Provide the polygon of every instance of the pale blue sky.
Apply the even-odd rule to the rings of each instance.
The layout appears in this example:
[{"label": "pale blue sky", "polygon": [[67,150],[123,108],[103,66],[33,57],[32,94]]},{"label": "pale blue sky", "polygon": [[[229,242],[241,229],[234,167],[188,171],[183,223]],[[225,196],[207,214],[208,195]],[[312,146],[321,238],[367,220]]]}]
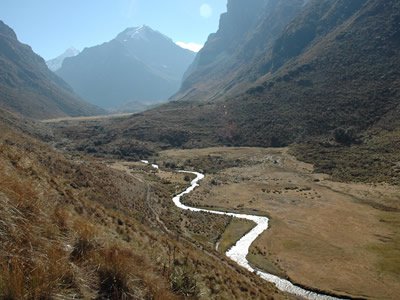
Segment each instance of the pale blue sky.
[{"label": "pale blue sky", "polygon": [[56,57],[71,46],[81,50],[85,47],[96,45],[110,40],[126,28],[138,26],[145,24],[161,32],[170,37],[176,42],[203,44],[210,33],[215,32],[218,28],[219,17],[221,13],[226,11],[227,0],[0,0],[0,19],[15,30],[20,40],[32,46],[33,50],[46,59]]}]

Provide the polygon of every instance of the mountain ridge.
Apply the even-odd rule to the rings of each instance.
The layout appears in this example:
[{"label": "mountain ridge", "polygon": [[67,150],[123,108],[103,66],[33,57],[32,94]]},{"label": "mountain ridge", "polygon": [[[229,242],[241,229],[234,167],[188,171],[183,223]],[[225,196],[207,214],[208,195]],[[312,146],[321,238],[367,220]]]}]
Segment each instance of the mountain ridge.
[{"label": "mountain ridge", "polygon": [[0,106],[6,109],[31,118],[50,118],[68,116],[97,115],[104,113],[104,111],[79,99],[68,84],[48,69],[43,58],[34,53],[30,46],[20,43],[15,32],[0,20]]}]

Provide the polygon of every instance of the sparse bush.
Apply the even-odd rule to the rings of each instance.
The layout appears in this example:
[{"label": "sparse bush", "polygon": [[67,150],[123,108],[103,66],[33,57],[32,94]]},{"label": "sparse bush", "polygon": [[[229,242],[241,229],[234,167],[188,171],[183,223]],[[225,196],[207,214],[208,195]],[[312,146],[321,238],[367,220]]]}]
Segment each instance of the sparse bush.
[{"label": "sparse bush", "polygon": [[340,128],[336,128],[333,133],[335,141],[340,144],[342,144],[348,146],[357,142],[357,136],[355,130],[352,128],[346,128],[348,129]]},{"label": "sparse bush", "polygon": [[187,297],[194,297],[199,294],[199,290],[195,279],[193,276],[192,272],[189,271],[186,266],[180,266],[178,267],[174,267],[173,271],[170,276],[170,282],[172,291],[178,294],[183,295]]},{"label": "sparse bush", "polygon": [[166,168],[171,169],[176,169],[177,167],[175,162],[167,161],[168,162],[164,162],[166,163],[164,164]]}]

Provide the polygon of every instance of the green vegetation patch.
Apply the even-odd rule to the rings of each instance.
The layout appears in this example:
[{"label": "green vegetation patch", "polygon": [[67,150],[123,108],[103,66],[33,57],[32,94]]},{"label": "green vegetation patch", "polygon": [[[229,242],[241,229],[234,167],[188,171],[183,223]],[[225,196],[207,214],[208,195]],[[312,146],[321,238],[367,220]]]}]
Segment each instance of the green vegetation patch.
[{"label": "green vegetation patch", "polygon": [[298,144],[291,147],[292,153],[301,160],[315,165],[315,172],[322,173],[326,173],[332,175],[334,179],[342,181],[365,182],[385,182],[396,185],[400,185],[400,131],[394,131],[379,134],[370,139],[365,139],[363,143],[356,145],[348,146],[330,143],[311,142],[304,144]]},{"label": "green vegetation patch", "polygon": [[219,252],[224,253],[233,246],[234,246],[237,241],[248,232],[255,227],[255,223],[251,222],[251,221],[234,218],[233,217],[230,223],[229,223],[221,237],[219,241],[219,245],[218,250]]},{"label": "green vegetation patch", "polygon": [[247,258],[252,266],[265,272],[276,275],[282,278],[287,278],[285,271],[280,268],[277,261],[274,261],[268,254],[268,253],[262,251],[256,247],[255,248],[251,248],[251,249],[247,257]]}]

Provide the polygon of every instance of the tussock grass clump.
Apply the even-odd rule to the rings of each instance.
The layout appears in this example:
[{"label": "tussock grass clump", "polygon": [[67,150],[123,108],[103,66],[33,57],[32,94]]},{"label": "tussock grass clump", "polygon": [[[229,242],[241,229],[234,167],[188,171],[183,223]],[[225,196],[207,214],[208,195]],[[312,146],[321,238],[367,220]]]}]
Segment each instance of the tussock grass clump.
[{"label": "tussock grass clump", "polygon": [[77,235],[70,256],[71,260],[77,262],[82,261],[88,258],[90,252],[94,251],[99,246],[96,240],[96,233],[94,228],[90,223],[86,222],[81,219],[77,219],[74,224],[73,228]]},{"label": "tussock grass clump", "polygon": [[133,269],[140,269],[140,263],[141,259],[139,257],[135,257],[132,252],[126,249],[121,249],[113,245],[112,247],[105,249],[100,252],[98,257],[100,286],[99,293],[102,298],[117,299],[128,299],[133,297],[135,293],[131,288],[130,284],[133,279]]}]

